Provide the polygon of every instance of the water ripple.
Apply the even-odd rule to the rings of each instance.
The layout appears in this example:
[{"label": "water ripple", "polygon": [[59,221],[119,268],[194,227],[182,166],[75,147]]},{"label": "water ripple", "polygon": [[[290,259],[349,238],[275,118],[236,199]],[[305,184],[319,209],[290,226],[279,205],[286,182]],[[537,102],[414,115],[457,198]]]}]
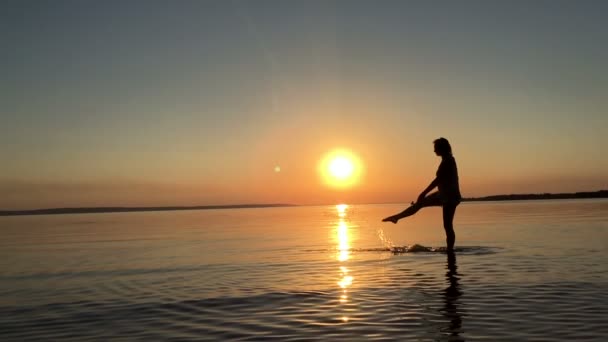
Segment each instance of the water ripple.
[{"label": "water ripple", "polygon": [[[200,340],[226,339],[255,340],[262,339],[295,340],[317,336],[321,339],[349,339],[388,340],[399,338],[411,338],[421,340],[456,340],[465,338],[495,340],[521,339],[525,340],[576,339],[586,336],[588,340],[597,340],[608,333],[606,322],[608,297],[603,287],[585,283],[551,283],[532,286],[511,286],[499,284],[467,285],[449,284],[430,275],[415,274],[407,287],[360,288],[349,294],[353,300],[342,306],[338,300],[339,290],[291,292],[274,292],[242,297],[223,297],[189,300],[170,299],[156,300],[156,292],[150,291],[146,301],[79,301],[27,306],[4,306],[0,308],[0,324],[3,340],[24,340],[41,338],[76,340],[88,339],[101,340],[128,336],[132,339],[171,339]],[[472,280],[463,276],[450,281],[463,283]]]}]

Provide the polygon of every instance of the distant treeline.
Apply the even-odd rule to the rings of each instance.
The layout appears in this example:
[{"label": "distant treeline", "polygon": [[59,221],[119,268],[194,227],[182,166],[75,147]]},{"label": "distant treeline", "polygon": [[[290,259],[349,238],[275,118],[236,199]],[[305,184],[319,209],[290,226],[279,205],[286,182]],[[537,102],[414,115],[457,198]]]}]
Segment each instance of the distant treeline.
[{"label": "distant treeline", "polygon": [[537,194],[519,194],[499,195],[495,195],[483,197],[471,198],[464,198],[463,201],[497,201],[520,200],[532,200],[555,199],[574,199],[597,198],[608,198],[608,190],[599,190],[601,191],[589,192],[563,193],[553,194],[549,193]]},{"label": "distant treeline", "polygon": [[139,212],[152,211],[167,211],[190,210],[228,209],[247,208],[289,207],[295,205],[289,204],[238,204],[234,205],[221,205],[199,206],[181,206],[159,207],[94,207],[72,208],[55,208],[47,209],[25,210],[0,211],[0,216],[34,215],[74,214],[105,213]]}]

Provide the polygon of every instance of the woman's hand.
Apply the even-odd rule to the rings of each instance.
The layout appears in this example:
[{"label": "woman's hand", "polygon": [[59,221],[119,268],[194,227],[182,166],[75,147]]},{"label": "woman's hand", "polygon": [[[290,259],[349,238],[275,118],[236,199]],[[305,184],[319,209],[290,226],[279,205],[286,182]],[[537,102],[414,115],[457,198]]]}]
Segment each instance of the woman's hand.
[{"label": "woman's hand", "polygon": [[426,194],[427,193],[422,192],[424,193],[422,193],[419,195],[416,203],[419,203],[425,198]]}]

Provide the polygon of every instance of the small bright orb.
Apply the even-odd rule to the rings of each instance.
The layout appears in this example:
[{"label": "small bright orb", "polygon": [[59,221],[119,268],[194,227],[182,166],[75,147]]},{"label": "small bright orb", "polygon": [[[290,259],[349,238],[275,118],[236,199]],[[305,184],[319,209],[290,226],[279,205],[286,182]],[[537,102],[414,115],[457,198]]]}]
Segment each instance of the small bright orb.
[{"label": "small bright orb", "polygon": [[274,171],[277,173],[281,171],[281,170],[280,166],[275,166]]},{"label": "small bright orb", "polygon": [[358,184],[362,171],[362,164],[357,156],[348,150],[340,149],[329,152],[324,156],[319,165],[319,171],[326,185],[337,188],[348,188]]}]

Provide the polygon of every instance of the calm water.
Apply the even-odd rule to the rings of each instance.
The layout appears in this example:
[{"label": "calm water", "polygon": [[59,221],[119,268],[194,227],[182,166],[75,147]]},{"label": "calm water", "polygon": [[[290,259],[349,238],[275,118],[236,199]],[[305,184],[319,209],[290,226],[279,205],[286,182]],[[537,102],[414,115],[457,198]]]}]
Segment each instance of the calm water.
[{"label": "calm water", "polygon": [[46,340],[276,340],[285,341],[332,340],[503,341],[606,341],[608,337],[608,200],[571,200],[567,201],[541,201],[465,203],[458,208],[455,221],[458,247],[455,260],[440,252],[390,253],[390,247],[418,244],[429,247],[444,246],[440,208],[428,208],[396,225],[379,220],[402,209],[401,205],[366,205],[194,211],[11,217],[0,217],[0,341]]}]

